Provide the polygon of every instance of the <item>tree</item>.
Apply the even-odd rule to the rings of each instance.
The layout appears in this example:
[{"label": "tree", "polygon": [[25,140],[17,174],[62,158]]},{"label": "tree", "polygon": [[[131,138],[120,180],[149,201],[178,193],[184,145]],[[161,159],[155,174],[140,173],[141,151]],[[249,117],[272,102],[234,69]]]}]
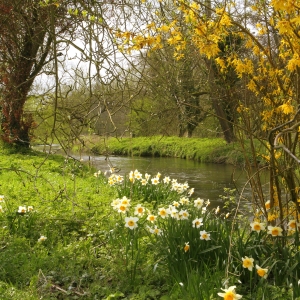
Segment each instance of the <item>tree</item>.
[{"label": "tree", "polygon": [[29,146],[30,138],[30,131],[33,121],[32,115],[24,115],[24,105],[27,99],[28,94],[36,76],[40,74],[44,66],[60,54],[52,50],[54,38],[53,34],[62,34],[73,27],[68,19],[65,18],[66,14],[66,8],[55,3],[47,5],[41,5],[39,1],[29,0],[25,1],[13,0],[8,4],[7,1],[0,0],[0,59],[1,63],[0,67],[1,85],[1,107],[2,111],[1,126],[2,133],[0,138],[7,143],[13,143],[27,147]]}]

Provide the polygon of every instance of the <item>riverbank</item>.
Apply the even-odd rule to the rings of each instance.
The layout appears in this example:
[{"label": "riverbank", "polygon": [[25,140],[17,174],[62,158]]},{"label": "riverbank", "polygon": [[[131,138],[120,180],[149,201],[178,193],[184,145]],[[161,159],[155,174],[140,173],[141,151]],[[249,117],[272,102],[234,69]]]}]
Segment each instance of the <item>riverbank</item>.
[{"label": "riverbank", "polygon": [[[91,148],[93,153],[99,155],[139,156],[142,157],[175,157],[193,160],[205,163],[223,163],[237,165],[243,164],[244,160],[244,152],[238,143],[227,144],[222,138],[189,138],[169,137],[155,136],[153,137],[147,137],[125,138],[119,139],[111,138],[104,141],[100,140],[94,144]],[[86,138],[87,144],[90,138]]]}]

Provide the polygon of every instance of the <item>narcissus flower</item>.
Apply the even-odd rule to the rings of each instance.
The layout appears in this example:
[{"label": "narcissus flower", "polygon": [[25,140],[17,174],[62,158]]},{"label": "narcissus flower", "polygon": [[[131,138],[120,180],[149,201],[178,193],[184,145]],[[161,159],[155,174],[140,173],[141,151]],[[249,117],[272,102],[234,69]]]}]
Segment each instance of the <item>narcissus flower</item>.
[{"label": "narcissus flower", "polygon": [[186,244],[185,242],[184,250],[185,252],[189,251],[190,248],[189,243],[188,241]]},{"label": "narcissus flower", "polygon": [[45,236],[41,235],[39,239],[38,238],[38,242],[42,242],[46,240],[48,238]]},{"label": "narcissus flower", "polygon": [[142,206],[140,205],[142,204],[138,204],[135,208],[134,214],[139,216],[143,216],[143,215],[145,212],[145,208]]},{"label": "narcissus flower", "polygon": [[150,214],[149,216],[148,214],[147,220],[153,223],[153,221],[154,223],[157,217],[154,215]]},{"label": "narcissus flower", "polygon": [[3,202],[5,197],[4,195],[0,195],[0,202]]},{"label": "narcissus flower", "polygon": [[25,214],[27,210],[26,207],[27,206],[19,206],[18,211],[18,213],[23,214]]},{"label": "narcissus flower", "polygon": [[136,217],[125,217],[125,227],[127,227],[131,229],[134,229],[138,227],[137,222],[140,219]]},{"label": "narcissus flower", "polygon": [[278,236],[282,236],[282,233],[283,229],[277,226],[268,226],[268,234],[270,234],[274,237]]},{"label": "narcissus flower", "polygon": [[159,178],[157,177],[155,177],[151,179],[152,184],[155,185],[159,184]]},{"label": "narcissus flower", "polygon": [[28,206],[27,209],[28,213],[29,212],[33,211],[33,206]]},{"label": "narcissus flower", "polygon": [[245,258],[242,258],[243,267],[246,268],[248,268],[249,271],[252,271],[253,267],[253,265],[254,259],[252,258],[248,258],[250,257],[245,256]]},{"label": "narcissus flower", "polygon": [[252,231],[255,231],[259,233],[260,231],[265,230],[265,225],[264,223],[256,222],[256,221],[250,224],[250,225],[252,229]]},{"label": "narcissus flower", "polygon": [[236,294],[235,290],[236,286],[232,286],[227,289],[220,289],[225,292],[223,293],[218,293],[218,294],[221,298],[222,296],[224,300],[234,300],[241,299],[242,297],[242,295]]},{"label": "narcissus flower", "polygon": [[194,207],[198,208],[196,209],[201,209],[204,203],[204,200],[200,198],[196,198],[198,199],[194,200]]},{"label": "narcissus flower", "polygon": [[169,212],[170,211],[164,208],[159,208],[158,215],[164,219],[164,218],[168,217]]},{"label": "narcissus flower", "polygon": [[196,219],[192,221],[193,226],[192,224],[192,226],[198,228],[204,224],[202,223],[203,219],[201,218],[196,218]]},{"label": "narcissus flower", "polygon": [[295,221],[297,220],[292,220],[290,221],[289,221],[288,225],[288,229],[291,230],[295,230],[298,224],[299,227],[299,224]]},{"label": "narcissus flower", "polygon": [[162,231],[161,229],[157,228],[157,227],[156,225],[153,229],[151,228],[149,229],[152,234],[161,235]]},{"label": "narcissus flower", "polygon": [[170,177],[166,176],[167,177],[164,177],[163,181],[165,184],[169,184],[171,180]]},{"label": "narcissus flower", "polygon": [[210,234],[204,230],[202,231],[200,231],[200,239],[202,240],[206,240],[206,241],[210,240]]},{"label": "narcissus flower", "polygon": [[258,265],[256,264],[257,273],[260,277],[267,278],[268,269],[266,268],[262,268]]}]

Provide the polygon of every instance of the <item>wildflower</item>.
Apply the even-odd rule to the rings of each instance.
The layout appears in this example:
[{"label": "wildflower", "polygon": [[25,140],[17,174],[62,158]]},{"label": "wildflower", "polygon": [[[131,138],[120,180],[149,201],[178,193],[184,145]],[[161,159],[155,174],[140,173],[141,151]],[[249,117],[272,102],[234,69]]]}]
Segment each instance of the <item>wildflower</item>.
[{"label": "wildflower", "polygon": [[263,223],[259,223],[261,222],[254,221],[254,222],[250,224],[250,225],[252,229],[252,231],[255,231],[259,233],[260,231],[265,230],[265,224]]},{"label": "wildflower", "polygon": [[176,207],[172,206],[169,207],[171,217],[177,219],[178,219],[178,209],[177,211]]},{"label": "wildflower", "polygon": [[188,191],[188,195],[191,196],[194,192],[194,188],[192,188]]},{"label": "wildflower", "polygon": [[281,228],[277,226],[273,227],[274,226],[268,226],[268,234],[270,234],[274,237],[278,236],[282,236],[282,230],[283,232],[282,228]]},{"label": "wildflower", "polygon": [[199,198],[198,197],[195,201],[194,199],[194,207],[196,207],[198,209],[202,208],[203,204],[204,204],[204,200]]},{"label": "wildflower", "polygon": [[122,196],[124,197],[120,200],[122,202],[120,203],[128,206],[130,206],[130,198],[129,200],[126,196]]},{"label": "wildflower", "polygon": [[253,265],[254,259],[252,258],[248,258],[250,257],[245,256],[245,258],[242,258],[243,267],[246,268],[248,268],[249,271],[252,271],[253,267]]},{"label": "wildflower", "polygon": [[205,202],[206,206],[206,207],[210,205],[210,200],[209,199]]},{"label": "wildflower", "polygon": [[142,174],[139,172],[138,172],[134,174],[135,178],[135,179],[140,180],[142,179]]},{"label": "wildflower", "polygon": [[141,180],[141,184],[144,186],[145,184],[146,186],[148,182],[145,178]]},{"label": "wildflower", "polygon": [[168,216],[169,212],[170,211],[164,208],[159,208],[158,215],[163,218],[166,218]]},{"label": "wildflower", "polygon": [[95,178],[96,177],[99,177],[101,173],[101,171],[99,169],[98,171],[94,173]]},{"label": "wildflower", "polygon": [[184,220],[188,219],[189,215],[188,211],[186,210],[181,210],[178,214],[179,219]]},{"label": "wildflower", "polygon": [[202,209],[202,214],[204,214],[207,210],[206,206],[205,208],[204,206]]},{"label": "wildflower", "polygon": [[222,296],[224,300],[234,300],[241,299],[242,297],[242,295],[236,294],[235,290],[236,286],[231,286],[227,289],[224,289],[220,288],[226,293],[218,293],[218,294],[221,298]]},{"label": "wildflower", "polygon": [[113,186],[116,182],[115,176],[110,176],[108,179],[108,184],[111,186]]},{"label": "wildflower", "polygon": [[152,184],[155,185],[159,184],[159,178],[157,177],[155,177],[151,179]]},{"label": "wildflower", "polygon": [[164,177],[163,181],[165,184],[169,184],[171,180],[170,177],[166,176],[167,177]]},{"label": "wildflower", "polygon": [[199,227],[203,225],[202,221],[204,220],[201,218],[196,218],[196,219],[192,221],[193,227],[199,228]]},{"label": "wildflower", "polygon": [[118,183],[122,183],[124,179],[123,176],[119,175],[115,176],[115,181]]},{"label": "wildflower", "polygon": [[218,214],[220,210],[220,207],[218,205],[215,211],[215,214]]},{"label": "wildflower", "polygon": [[256,264],[257,273],[260,277],[267,278],[268,269],[266,267],[265,269],[260,267],[260,266]]},{"label": "wildflower", "polygon": [[185,192],[189,187],[189,186],[187,182],[185,182],[185,183],[181,185],[182,188]]},{"label": "wildflower", "polygon": [[151,175],[150,176],[147,172],[145,175],[145,179],[148,181],[150,179]]},{"label": "wildflower", "polygon": [[136,217],[125,217],[125,227],[127,227],[131,229],[137,228],[137,221],[140,219]]},{"label": "wildflower", "polygon": [[116,208],[119,213],[124,213],[128,211],[129,209],[129,205],[124,204],[120,203],[119,203]]},{"label": "wildflower", "polygon": [[202,240],[206,240],[206,241],[210,240],[210,234],[208,233],[204,230],[202,231],[200,231],[200,239]]},{"label": "wildflower", "polygon": [[160,236],[162,232],[161,229],[157,228],[157,226],[155,226],[154,229],[150,228],[150,232],[153,234],[155,234],[159,236],[159,234]]},{"label": "wildflower", "polygon": [[18,213],[23,214],[25,214],[27,210],[26,207],[27,206],[19,206],[18,211]]},{"label": "wildflower", "polygon": [[268,200],[265,204],[266,211],[267,210],[271,209],[270,208],[270,200]]},{"label": "wildflower", "polygon": [[45,236],[41,235],[39,239],[38,238],[38,242],[42,242],[46,240],[48,238]]},{"label": "wildflower", "polygon": [[118,207],[120,203],[120,199],[116,198],[118,199],[113,200],[111,204],[111,205],[113,208],[114,209],[118,209]]},{"label": "wildflower", "polygon": [[0,202],[3,202],[5,197],[4,195],[0,195]]},{"label": "wildflower", "polygon": [[185,205],[189,204],[189,199],[187,197],[184,197],[180,198],[180,202],[179,200],[180,204]]},{"label": "wildflower", "polygon": [[161,173],[158,172],[156,176],[158,179],[161,177]]},{"label": "wildflower", "polygon": [[174,202],[172,203],[175,208],[178,208],[180,205],[180,203],[176,201],[172,201]]},{"label": "wildflower", "polygon": [[298,225],[300,225],[295,221],[297,220],[291,220],[290,222],[289,220],[288,226],[289,230],[295,230],[297,226]]},{"label": "wildflower", "polygon": [[142,216],[145,212],[144,206],[143,208],[141,205],[142,204],[138,204],[135,208],[134,214],[140,216]]},{"label": "wildflower", "polygon": [[149,216],[148,214],[147,220],[153,223],[153,221],[154,223],[157,217],[155,215],[151,214]]},{"label": "wildflower", "polygon": [[189,251],[190,248],[189,243],[188,241],[186,244],[185,242],[184,250],[185,252]]},{"label": "wildflower", "polygon": [[33,206],[28,206],[27,209],[28,213],[29,212],[33,211]]}]

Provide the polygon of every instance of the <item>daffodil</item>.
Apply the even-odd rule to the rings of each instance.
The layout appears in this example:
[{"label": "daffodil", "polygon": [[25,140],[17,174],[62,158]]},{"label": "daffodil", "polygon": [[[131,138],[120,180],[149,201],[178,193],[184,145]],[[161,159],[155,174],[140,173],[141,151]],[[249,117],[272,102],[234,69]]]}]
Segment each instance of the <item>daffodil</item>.
[{"label": "daffodil", "polygon": [[138,227],[137,222],[140,219],[137,217],[125,217],[125,227],[129,227],[128,228],[133,230],[134,229]]},{"label": "daffodil", "polygon": [[282,233],[283,229],[277,226],[268,226],[268,234],[270,234],[274,237],[278,236],[282,236]]},{"label": "daffodil", "polygon": [[198,228],[203,225],[202,221],[204,220],[201,218],[197,218],[193,220],[192,223],[193,225],[191,226]]},{"label": "daffodil", "polygon": [[159,216],[164,219],[164,218],[168,217],[170,211],[167,209],[163,208],[159,208],[158,213]]},{"label": "daffodil", "polygon": [[155,185],[159,184],[159,178],[157,177],[155,177],[151,179],[152,184]]},{"label": "daffodil", "polygon": [[4,195],[0,195],[0,202],[3,202],[5,197]]},{"label": "daffodil", "polygon": [[38,242],[43,242],[48,238],[45,236],[41,235],[39,239],[38,238]]},{"label": "daffodil", "polygon": [[116,208],[119,213],[125,213],[129,210],[129,206],[125,204],[119,203],[117,207]]},{"label": "daffodil", "polygon": [[258,265],[256,264],[257,273],[260,277],[267,278],[268,269],[266,268],[262,268]]},{"label": "daffodil", "polygon": [[144,212],[145,214],[145,209],[141,204],[137,204],[137,206],[135,208],[134,214],[139,216],[143,216]]},{"label": "daffodil", "polygon": [[290,220],[288,224],[288,229],[291,230],[295,230],[298,225],[299,227],[299,225],[296,220]]},{"label": "daffodil", "polygon": [[185,242],[184,250],[185,252],[189,251],[190,247],[189,242],[188,241],[186,244]]},{"label": "daffodil", "polygon": [[189,214],[187,210],[182,210],[177,214],[179,214],[179,218],[182,220],[187,220],[189,216]]},{"label": "daffodil", "polygon": [[26,206],[19,206],[18,211],[18,213],[23,214],[25,214],[27,210]]},{"label": "daffodil", "polygon": [[159,236],[160,234],[161,236],[162,230],[158,228],[157,227],[156,225],[153,229],[151,228],[150,227],[150,232],[153,234],[155,234]]},{"label": "daffodil", "polygon": [[166,176],[167,177],[164,177],[163,181],[165,184],[169,184],[171,180],[170,177]]},{"label": "daffodil", "polygon": [[154,223],[157,217],[155,215],[151,214],[149,216],[148,214],[147,220],[153,223]]},{"label": "daffodil", "polygon": [[28,206],[27,209],[28,213],[29,212],[33,211],[33,206]]},{"label": "daffodil", "polygon": [[181,199],[180,197],[179,203],[183,205],[188,205],[189,203],[189,199],[186,197],[182,197]]},{"label": "daffodil", "polygon": [[220,211],[220,207],[218,205],[215,211],[215,214],[218,214]]},{"label": "daffodil", "polygon": [[194,207],[198,208],[196,209],[201,209],[204,203],[204,200],[200,198],[196,198],[198,199],[194,200]]},{"label": "daffodil", "polygon": [[218,294],[221,298],[222,296],[224,300],[234,300],[241,299],[242,297],[242,295],[236,294],[235,290],[236,288],[236,286],[231,286],[227,289],[223,289],[221,288],[222,291],[224,291],[224,293],[218,293]]},{"label": "daffodil", "polygon": [[261,222],[254,221],[254,222],[250,224],[250,225],[252,229],[252,231],[255,231],[259,233],[260,231],[265,230],[265,224],[263,223],[259,223]]},{"label": "daffodil", "polygon": [[202,231],[200,231],[200,239],[202,240],[206,240],[206,241],[210,240],[210,234],[204,230]]},{"label": "daffodil", "polygon": [[250,257],[245,256],[245,258],[242,258],[242,263],[244,268],[248,268],[249,271],[252,271],[253,269],[253,265],[254,259],[252,258],[248,258]]}]

